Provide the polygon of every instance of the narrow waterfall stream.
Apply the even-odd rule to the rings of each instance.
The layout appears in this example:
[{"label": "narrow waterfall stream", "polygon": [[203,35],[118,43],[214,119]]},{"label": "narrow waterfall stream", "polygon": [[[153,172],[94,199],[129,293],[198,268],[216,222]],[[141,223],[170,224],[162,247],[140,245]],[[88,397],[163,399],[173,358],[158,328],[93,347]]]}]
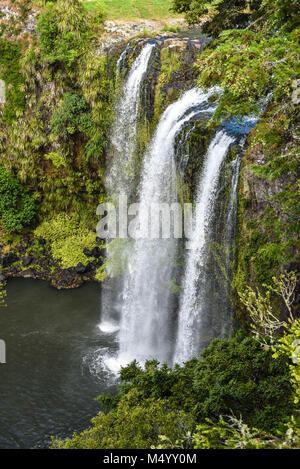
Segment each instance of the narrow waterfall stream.
[{"label": "narrow waterfall stream", "polygon": [[130,195],[134,178],[133,169],[133,160],[137,137],[138,116],[139,112],[141,87],[146,73],[151,55],[155,47],[155,43],[147,43],[142,49],[132,66],[122,92],[121,98],[117,104],[115,111],[115,118],[112,131],[110,148],[111,158],[111,166],[108,173],[106,183],[110,194],[114,194],[117,188],[118,193],[123,194]]},{"label": "narrow waterfall stream", "polygon": [[[130,197],[133,187],[134,179],[134,154],[136,146],[141,91],[143,83],[149,64],[151,56],[155,47],[155,43],[146,43],[133,63],[125,83],[119,100],[116,105],[114,123],[112,129],[110,143],[110,166],[107,172],[106,181],[107,191],[115,200],[118,194],[120,194]],[[102,332],[112,333],[120,329],[111,316],[119,297],[119,291],[122,290],[122,278],[116,282],[116,289],[102,290],[102,302],[103,306],[101,320],[99,327]],[[130,41],[121,54],[117,62],[116,79],[118,80],[120,76],[120,71],[124,63],[130,45]],[[108,257],[112,255],[108,246]]]},{"label": "narrow waterfall stream", "polygon": [[179,312],[178,327],[178,334],[174,358],[174,362],[183,362],[192,357],[197,355],[201,347],[202,332],[201,327],[201,320],[205,310],[205,303],[204,298],[207,279],[207,273],[205,268],[208,254],[210,237],[211,224],[216,198],[219,177],[221,168],[230,146],[235,140],[223,131],[218,131],[210,145],[208,150],[199,184],[192,240],[189,243],[189,252],[187,256],[187,261]]}]

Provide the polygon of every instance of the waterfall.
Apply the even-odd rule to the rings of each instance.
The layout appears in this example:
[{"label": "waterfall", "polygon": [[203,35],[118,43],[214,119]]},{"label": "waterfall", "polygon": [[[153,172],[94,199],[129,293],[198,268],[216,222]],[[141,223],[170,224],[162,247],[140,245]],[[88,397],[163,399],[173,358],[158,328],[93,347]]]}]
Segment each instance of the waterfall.
[{"label": "waterfall", "polygon": [[[141,362],[153,358],[163,361],[171,361],[171,336],[170,329],[171,315],[170,300],[171,292],[170,287],[177,244],[176,239],[151,239],[143,237],[135,240],[133,248],[129,256],[127,271],[124,280],[123,297],[119,338],[120,347],[118,360],[118,367],[135,359]],[[177,188],[175,158],[175,145],[176,137],[187,122],[201,112],[207,111],[209,97],[216,93],[216,89],[212,89],[207,94],[200,90],[193,89],[184,93],[179,100],[168,107],[162,116],[144,159],[144,163],[139,191],[140,204],[137,227],[147,227],[149,212],[151,204],[162,203],[170,204],[177,201]],[[116,366],[111,363],[107,366]]]},{"label": "waterfall", "polygon": [[[107,289],[107,302],[103,302],[101,331],[111,333],[118,331],[119,350],[117,355],[108,354],[102,357],[105,368],[115,372],[134,359],[143,364],[147,359],[156,359],[162,362],[181,363],[197,355],[212,337],[219,336],[220,328],[225,336],[231,328],[226,326],[232,314],[229,302],[224,300],[222,307],[225,313],[221,314],[217,307],[215,315],[212,298],[211,277],[216,265],[212,263],[211,246],[216,230],[215,222],[219,206],[221,171],[232,142],[245,142],[245,135],[256,125],[257,117],[233,118],[225,122],[222,129],[217,132],[206,153],[198,186],[191,238],[187,244],[186,262],[180,294],[178,316],[171,288],[174,284],[175,266],[180,244],[172,232],[171,204],[177,202],[178,169],[183,173],[189,163],[189,137],[195,126],[195,117],[212,114],[218,105],[208,99],[223,92],[215,86],[207,92],[197,89],[187,91],[164,111],[143,160],[140,183],[136,182],[135,162],[142,89],[154,55],[155,43],[147,43],[133,63],[115,110],[115,119],[112,131],[110,148],[111,164],[107,177],[108,192],[113,198],[119,194],[126,195],[130,201],[137,188],[139,204],[133,204],[128,215],[135,218],[129,224],[130,241],[122,239],[124,248],[119,249],[117,257],[126,269],[116,280],[118,288]],[[221,232],[229,252],[234,238],[237,207],[237,192],[241,160],[239,156],[231,164],[231,185],[226,213]],[[159,224],[165,216],[162,209],[167,205],[170,229],[169,236],[152,236],[152,207],[160,204]],[[128,52],[128,45],[117,62],[117,80]],[[225,268],[229,271],[231,258],[227,257]],[[173,332],[177,321],[177,335]]]},{"label": "waterfall", "polygon": [[207,286],[208,276],[207,268],[206,264],[209,253],[209,244],[211,239],[212,219],[217,198],[218,183],[222,165],[225,159],[230,146],[234,142],[234,138],[230,136],[224,131],[220,129],[215,136],[208,149],[199,183],[199,187],[196,199],[196,208],[194,218],[194,224],[192,238],[189,243],[189,251],[187,256],[187,260],[179,311],[178,324],[178,333],[174,357],[174,362],[183,362],[198,354],[201,348],[201,343],[205,331],[201,330],[201,324],[203,317],[206,313],[205,308],[205,295]]},{"label": "waterfall", "polygon": [[237,156],[235,160],[231,162],[231,169],[232,173],[231,182],[231,187],[229,201],[227,211],[227,218],[225,230],[225,237],[227,250],[230,251],[232,244],[232,242],[235,236],[235,230],[237,211],[237,192],[239,180],[241,163],[241,156]]},{"label": "waterfall", "polygon": [[[122,92],[121,98],[117,104],[115,111],[115,119],[112,131],[110,146],[111,164],[106,180],[109,193],[114,194],[117,187],[119,194],[125,194],[129,196],[132,190],[132,185],[134,181],[134,152],[136,147],[139,109],[141,88],[155,44],[147,43],[143,48],[133,64]],[[121,55],[120,59],[123,60],[125,51]]]},{"label": "waterfall", "polygon": [[[113,196],[117,196],[117,193],[126,195],[130,197],[134,180],[134,154],[136,146],[138,121],[141,91],[143,83],[149,64],[150,59],[155,45],[147,43],[142,49],[140,53],[133,63],[127,79],[123,88],[121,96],[115,108],[115,117],[110,140],[110,151],[109,158],[111,162],[106,178],[107,193]],[[120,292],[122,289],[122,279],[114,279],[109,285],[105,284],[101,294],[102,309],[101,322],[98,326],[102,332],[112,333],[118,331],[118,326],[115,319],[118,317]],[[118,80],[130,47],[130,42],[129,42],[117,61],[116,78]],[[112,253],[108,243],[107,254],[108,258],[112,256]]]},{"label": "waterfall", "polygon": [[118,80],[120,76],[120,73],[124,66],[126,61],[131,44],[131,41],[129,41],[121,54],[117,62],[116,67],[116,80]]}]

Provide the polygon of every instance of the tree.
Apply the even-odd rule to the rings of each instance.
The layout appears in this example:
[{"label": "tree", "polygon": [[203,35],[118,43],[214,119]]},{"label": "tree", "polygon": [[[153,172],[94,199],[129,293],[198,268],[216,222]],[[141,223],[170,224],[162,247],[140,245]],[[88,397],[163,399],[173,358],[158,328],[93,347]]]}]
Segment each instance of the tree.
[{"label": "tree", "polygon": [[176,365],[173,369],[154,361],[147,362],[144,370],[135,362],[121,370],[121,380],[120,393],[111,403],[115,409],[126,394],[135,388],[138,392],[141,402],[145,399],[166,399],[174,407],[182,410],[195,416],[197,422],[203,422],[205,418],[218,419],[220,415],[241,415],[246,424],[267,431],[274,431],[285,418],[293,413],[293,389],[290,380],[288,359],[284,355],[275,360],[272,356],[272,348],[263,349],[255,338],[238,335],[234,338],[222,340],[216,339],[203,351],[201,360],[195,358],[182,366]]},{"label": "tree", "polygon": [[38,37],[41,48],[42,58],[51,64],[58,62],[64,63],[70,69],[79,58],[82,57],[88,46],[91,32],[88,26],[87,16],[82,3],[78,0],[57,0],[56,4],[52,2],[47,2],[42,11],[37,24],[37,29]]},{"label": "tree", "polygon": [[192,416],[172,408],[168,401],[159,399],[158,400],[150,399],[140,402],[137,390],[131,390],[127,395],[120,403],[117,408],[113,410],[106,415],[101,412],[93,419],[91,428],[79,434],[74,434],[72,438],[62,441],[54,439],[52,443],[52,448],[65,449],[145,449],[158,444],[160,435],[166,435],[171,445],[175,445],[177,440],[183,438],[186,432],[194,430],[194,420]]},{"label": "tree", "polygon": [[264,30],[269,30],[273,32],[280,30],[289,32],[299,25],[299,19],[298,12],[299,4],[298,0],[173,0],[173,10],[180,13],[185,13],[187,21],[192,24],[203,22],[203,28],[204,32],[215,35],[226,29],[238,29],[247,27],[250,28]]},{"label": "tree", "polygon": [[50,125],[53,133],[66,139],[71,135],[73,135],[78,132],[81,133],[87,133],[91,130],[92,124],[91,116],[86,102],[84,97],[74,93],[65,93],[61,102],[53,114]]}]

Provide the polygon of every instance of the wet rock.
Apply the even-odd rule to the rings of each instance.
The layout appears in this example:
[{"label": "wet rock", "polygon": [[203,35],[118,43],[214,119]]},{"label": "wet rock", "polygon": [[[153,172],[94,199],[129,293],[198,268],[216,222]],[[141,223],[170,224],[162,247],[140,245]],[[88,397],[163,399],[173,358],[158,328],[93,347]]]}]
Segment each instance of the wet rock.
[{"label": "wet rock", "polygon": [[26,267],[30,265],[33,261],[33,257],[29,256],[28,256],[24,258],[23,261],[23,266]]},{"label": "wet rock", "polygon": [[51,281],[51,285],[60,290],[61,289],[71,289],[80,287],[84,282],[84,281],[81,275],[80,275],[76,272],[76,268],[70,268],[68,269],[58,269],[52,274]]},{"label": "wet rock", "polygon": [[76,273],[80,274],[84,274],[86,272],[86,268],[82,263],[78,263],[78,264],[75,268]]},{"label": "wet rock", "polygon": [[93,248],[92,252],[92,256],[96,258],[99,258],[101,254],[101,251],[99,247],[98,246],[94,248]]},{"label": "wet rock", "polygon": [[86,248],[84,248],[83,253],[84,253],[86,257],[92,257],[92,253],[91,250],[90,250]]},{"label": "wet rock", "polygon": [[101,246],[101,245],[105,244],[105,240],[100,238],[100,237],[97,236],[96,239],[97,246]]},{"label": "wet rock", "polygon": [[10,266],[15,262],[18,260],[18,256],[14,253],[7,253],[9,254],[5,254],[1,256],[0,257],[0,265],[5,268]]},{"label": "wet rock", "polygon": [[26,270],[21,272],[20,275],[21,277],[26,278],[34,278],[34,279],[38,278],[38,274],[32,269],[28,269]]}]

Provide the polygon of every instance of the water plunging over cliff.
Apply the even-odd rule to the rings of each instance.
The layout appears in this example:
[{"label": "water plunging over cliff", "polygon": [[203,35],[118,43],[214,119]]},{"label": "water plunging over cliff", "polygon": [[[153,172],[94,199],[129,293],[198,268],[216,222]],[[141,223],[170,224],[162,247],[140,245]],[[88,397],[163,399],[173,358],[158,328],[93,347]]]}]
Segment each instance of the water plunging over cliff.
[{"label": "water plunging over cliff", "polygon": [[110,148],[111,158],[111,164],[107,178],[107,184],[109,193],[113,194],[117,191],[122,194],[130,195],[134,178],[134,153],[136,146],[139,108],[141,88],[155,44],[147,43],[143,48],[138,56],[134,61],[123,89],[121,97],[115,109],[115,119],[112,131]]},{"label": "water plunging over cliff", "polygon": [[180,303],[178,323],[178,333],[176,347],[174,357],[174,362],[182,362],[198,354],[201,348],[201,343],[205,331],[201,326],[203,316],[206,312],[205,291],[207,286],[208,274],[206,265],[209,253],[209,244],[211,240],[212,219],[217,198],[218,183],[222,164],[225,159],[230,146],[235,139],[222,131],[218,131],[210,145],[205,159],[196,200],[197,204],[194,219],[193,237],[190,243]]},{"label": "water plunging over cliff", "polygon": [[[229,148],[233,142],[244,142],[244,137],[256,123],[255,117],[228,120],[214,137],[206,153],[195,199],[196,204],[193,220],[192,238],[187,245],[186,263],[180,292],[178,318],[176,314],[177,310],[171,290],[179,244],[175,236],[166,238],[149,236],[149,223],[153,204],[171,204],[177,202],[178,169],[183,172],[189,163],[188,141],[195,122],[190,127],[190,121],[201,113],[212,114],[218,105],[209,102],[209,97],[220,93],[221,89],[213,88],[206,93],[198,89],[188,90],[163,113],[148,149],[145,153],[142,165],[140,184],[135,182],[134,161],[136,147],[141,91],[148,73],[155,44],[148,43],[143,48],[133,65],[126,82],[116,112],[111,141],[112,164],[108,178],[109,191],[111,195],[124,194],[130,199],[134,193],[133,188],[138,186],[139,205],[134,213],[128,214],[137,217],[129,235],[135,239],[126,243],[121,255],[124,271],[117,288],[117,301],[110,301],[107,308],[108,316],[114,309],[114,323],[105,322],[109,317],[102,314],[102,330],[112,333],[118,330],[119,352],[117,357],[106,356],[104,361],[107,367],[116,371],[122,366],[135,359],[141,363],[154,358],[162,362],[182,362],[196,355],[214,337],[230,334],[232,310],[229,298],[225,297],[222,305],[213,297],[216,291],[222,299],[222,293],[227,294],[214,277],[216,267],[211,248],[217,229],[217,214],[224,213],[218,220],[225,250],[231,251],[235,231],[237,192],[240,164],[240,157],[231,163],[232,174],[229,183],[225,163]],[[225,185],[231,184],[227,199],[222,199]],[[231,258],[228,254],[224,267],[229,274]],[[125,49],[118,62],[119,69],[126,54]],[[174,341],[176,320],[177,318],[177,335]]]},{"label": "water plunging over cliff", "polygon": [[[143,239],[135,240],[133,249],[129,257],[128,266],[125,276],[120,332],[119,336],[120,348],[119,360],[122,364],[134,359],[141,361],[152,358],[168,362],[171,358],[171,342],[170,323],[171,319],[170,286],[177,243],[175,239]],[[216,90],[205,93],[200,90],[193,89],[184,93],[178,101],[170,105],[163,114],[149,148],[145,156],[139,193],[140,197],[139,226],[145,227],[147,223],[150,205],[154,203],[166,203],[170,204],[177,201],[177,187],[175,162],[174,158],[176,137],[186,123],[201,112],[201,107]]]}]

